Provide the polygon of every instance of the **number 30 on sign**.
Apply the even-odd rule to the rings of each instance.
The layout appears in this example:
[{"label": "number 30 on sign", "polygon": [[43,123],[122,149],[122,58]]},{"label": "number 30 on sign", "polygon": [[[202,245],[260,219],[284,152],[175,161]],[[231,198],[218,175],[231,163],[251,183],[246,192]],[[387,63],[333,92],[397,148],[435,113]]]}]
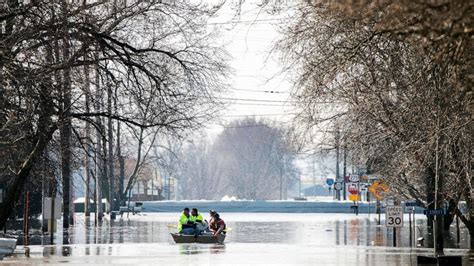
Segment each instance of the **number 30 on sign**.
[{"label": "number 30 on sign", "polygon": [[403,227],[403,206],[386,206],[386,226],[389,227]]}]

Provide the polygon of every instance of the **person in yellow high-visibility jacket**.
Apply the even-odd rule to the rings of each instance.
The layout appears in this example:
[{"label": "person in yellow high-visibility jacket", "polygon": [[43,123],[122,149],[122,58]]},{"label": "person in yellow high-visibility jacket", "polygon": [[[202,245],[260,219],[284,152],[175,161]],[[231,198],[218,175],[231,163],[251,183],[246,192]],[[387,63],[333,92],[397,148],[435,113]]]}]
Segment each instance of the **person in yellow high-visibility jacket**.
[{"label": "person in yellow high-visibility jacket", "polygon": [[198,212],[197,208],[193,208],[191,211],[191,220],[196,223],[196,230],[195,234],[200,234],[205,230],[207,229],[208,225],[207,226],[207,221],[203,219],[203,216]]},{"label": "person in yellow high-visibility jacket", "polygon": [[178,233],[187,235],[191,235],[195,234],[196,230],[196,224],[193,220],[192,216],[190,215],[190,211],[188,207],[184,208],[182,213],[180,217],[177,229],[178,229]]}]

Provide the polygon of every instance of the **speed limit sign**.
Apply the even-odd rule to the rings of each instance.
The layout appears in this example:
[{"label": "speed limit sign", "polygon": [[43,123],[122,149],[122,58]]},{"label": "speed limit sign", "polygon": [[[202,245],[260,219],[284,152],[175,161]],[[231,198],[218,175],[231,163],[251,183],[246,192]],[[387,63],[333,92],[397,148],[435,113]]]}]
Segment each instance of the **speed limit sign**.
[{"label": "speed limit sign", "polygon": [[386,206],[386,226],[389,227],[403,227],[403,206],[395,205],[391,205],[393,206]]}]

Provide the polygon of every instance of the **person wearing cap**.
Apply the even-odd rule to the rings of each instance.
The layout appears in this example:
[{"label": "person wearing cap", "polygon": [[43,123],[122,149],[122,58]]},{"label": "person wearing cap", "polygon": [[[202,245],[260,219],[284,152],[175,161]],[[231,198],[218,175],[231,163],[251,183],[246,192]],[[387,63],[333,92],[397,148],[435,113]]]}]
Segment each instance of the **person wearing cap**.
[{"label": "person wearing cap", "polygon": [[197,208],[192,208],[191,213],[191,218],[190,218],[195,224],[196,222],[196,234],[200,234],[207,229],[207,221],[203,219],[203,216],[198,212]]},{"label": "person wearing cap", "polygon": [[219,234],[225,234],[226,225],[223,219],[221,219],[219,214],[214,210],[210,210],[210,214],[211,218],[209,223],[209,227],[213,235],[213,236],[217,236]]},{"label": "person wearing cap", "polygon": [[187,208],[184,208],[179,220],[178,227],[178,233],[186,235],[191,235],[195,234],[196,230],[196,224],[192,219],[189,208],[185,207]]}]

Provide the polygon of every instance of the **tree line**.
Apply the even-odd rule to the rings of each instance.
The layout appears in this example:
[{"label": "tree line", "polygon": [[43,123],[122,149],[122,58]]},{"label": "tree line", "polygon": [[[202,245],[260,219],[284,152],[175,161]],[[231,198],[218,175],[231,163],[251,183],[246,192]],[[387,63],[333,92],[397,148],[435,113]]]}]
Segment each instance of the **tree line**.
[{"label": "tree line", "polygon": [[[314,149],[333,149],[337,144],[346,149],[353,162],[367,166],[369,173],[381,175],[390,186],[391,196],[397,199],[415,199],[428,209],[445,208],[449,211],[442,219],[437,219],[437,226],[446,230],[456,216],[466,225],[470,234],[471,247],[474,247],[474,236],[473,119],[474,115],[473,100],[473,6],[472,1],[408,1],[305,1],[297,2],[289,7],[294,13],[289,24],[281,27],[284,36],[276,46],[285,65],[291,65],[295,82],[293,95],[297,100],[300,111],[294,127],[295,134],[313,145]],[[443,230],[438,230],[436,248],[439,252],[443,247]],[[466,210],[462,210],[460,202],[465,202]],[[431,227],[432,217],[428,219]]]},{"label": "tree line", "polygon": [[252,117],[231,122],[225,126],[223,131],[213,140],[202,134],[189,139],[183,142],[170,141],[162,148],[158,152],[160,160],[159,164],[165,167],[160,172],[177,179],[179,199],[198,199],[219,200],[226,196],[250,200],[266,200],[287,199],[292,191],[299,178],[299,172],[294,163],[296,156],[296,151],[289,141],[288,131],[271,121],[259,120]]},{"label": "tree line", "polygon": [[[159,137],[169,134],[181,136],[198,127],[213,115],[220,105],[214,96],[224,88],[224,79],[228,73],[227,54],[222,48],[211,44],[216,34],[206,29],[207,22],[220,7],[201,3],[158,1],[127,1],[123,0],[105,1],[32,1],[10,0],[0,2],[0,182],[6,190],[6,195],[0,206],[0,227],[4,227],[27,183],[31,187],[45,187],[45,195],[53,196],[61,193],[63,200],[63,226],[68,227],[73,221],[71,195],[73,188],[72,179],[73,172],[83,168],[86,187],[86,198],[93,197],[99,202],[103,195],[114,207],[124,200],[153,144]],[[133,173],[124,178],[124,147],[128,142],[128,150],[137,160]],[[117,174],[114,164],[119,165]]]}]

